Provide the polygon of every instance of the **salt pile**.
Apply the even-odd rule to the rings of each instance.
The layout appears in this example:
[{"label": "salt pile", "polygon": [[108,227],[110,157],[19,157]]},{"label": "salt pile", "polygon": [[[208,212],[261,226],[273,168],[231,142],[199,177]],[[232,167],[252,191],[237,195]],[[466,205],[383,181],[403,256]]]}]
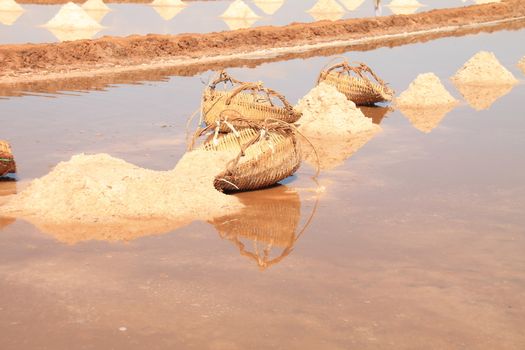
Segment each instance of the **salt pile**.
[{"label": "salt pile", "polygon": [[73,156],[69,161],[60,163],[47,175],[34,181],[21,193],[15,196],[4,207],[0,207],[0,214],[5,216],[22,217],[43,227],[65,227],[78,226],[77,231],[97,231],[88,228],[115,227],[119,229],[142,222],[131,231],[142,233],[140,229],[148,226],[148,221],[152,221],[156,230],[174,222],[186,222],[198,219],[206,220],[230,210],[238,210],[241,206],[235,197],[225,195],[214,189],[213,182],[214,178],[232,157],[230,153],[193,151],[186,154],[172,171],[155,171],[142,168],[105,154]]},{"label": "salt pile", "polygon": [[516,84],[518,81],[498,60],[493,52],[480,51],[467,61],[456,73],[451,79],[455,84],[470,84],[474,85],[495,84]]},{"label": "salt pile", "polygon": [[253,3],[265,13],[269,15],[273,15],[274,14],[281,8],[284,3],[284,0],[254,0]]},{"label": "salt pile", "polygon": [[17,19],[21,16],[24,11],[22,7],[13,0],[0,0],[0,22],[4,25],[9,26],[15,23]]},{"label": "salt pile", "polygon": [[354,11],[358,8],[363,4],[364,0],[339,0],[340,3],[349,11]]},{"label": "salt pile", "polygon": [[153,9],[158,13],[161,18],[167,21],[169,21],[179,14],[180,12],[184,10],[185,7],[180,7],[160,6],[153,6]]},{"label": "salt pile", "polygon": [[407,90],[400,94],[395,103],[397,107],[406,106],[420,108],[425,108],[443,105],[453,105],[458,102],[445,88],[438,77],[433,73],[425,73],[417,76],[415,80],[411,82]]},{"label": "salt pile", "polygon": [[61,7],[57,14],[49,21],[43,27],[51,28],[55,28],[64,30],[73,29],[99,29],[103,28],[98,22],[91,17],[79,6],[71,2],[69,2]]},{"label": "salt pile", "polygon": [[25,10],[17,3],[13,0],[0,0],[0,11],[5,12],[21,12]]},{"label": "salt pile", "polygon": [[343,7],[338,3],[334,0],[318,0],[314,5],[314,6],[307,11],[314,19],[318,21],[323,20],[330,20],[334,21],[339,19],[343,17],[345,12]]},{"label": "salt pile", "polygon": [[387,5],[391,10],[394,14],[401,15],[406,15],[415,13],[423,5],[416,0],[394,0]]},{"label": "salt pile", "polygon": [[[304,114],[298,122],[300,132],[313,144],[320,159],[321,169],[331,169],[341,164],[374,136],[381,128],[377,125],[373,124],[371,119],[364,116],[354,103],[348,99],[333,86],[325,83],[320,83],[298,102],[295,108]],[[303,142],[303,153],[305,161],[315,166],[317,161],[314,152],[307,142]]]},{"label": "salt pile", "polygon": [[256,19],[261,18],[242,0],[235,0],[226,10],[220,17],[227,19]]},{"label": "salt pile", "polygon": [[83,9],[86,10],[92,10],[103,11],[101,10],[107,11],[111,11],[111,9],[101,0],[87,0],[82,6]]}]

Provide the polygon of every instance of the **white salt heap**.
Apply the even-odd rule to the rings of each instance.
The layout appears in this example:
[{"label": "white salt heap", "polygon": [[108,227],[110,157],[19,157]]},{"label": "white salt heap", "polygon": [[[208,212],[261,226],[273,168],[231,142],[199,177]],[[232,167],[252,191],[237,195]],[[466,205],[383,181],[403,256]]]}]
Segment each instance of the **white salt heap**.
[{"label": "white salt heap", "polygon": [[397,107],[406,106],[420,108],[424,107],[425,108],[444,105],[453,105],[458,102],[445,88],[438,77],[433,73],[425,73],[417,76],[417,78],[409,85],[408,89],[399,95],[399,96],[395,101]]},{"label": "white salt heap", "polygon": [[48,28],[59,28],[64,30],[69,29],[99,29],[103,27],[94,19],[87,14],[84,9],[77,5],[71,2],[69,2],[61,7],[59,11],[51,20],[47,22],[44,26]]},{"label": "white salt heap", "polygon": [[150,5],[156,7],[185,7],[186,5],[185,3],[180,0],[155,0],[151,2]]},{"label": "white salt heap", "polygon": [[92,10],[103,11],[101,10],[107,11],[111,11],[111,9],[101,0],[87,0],[82,6],[83,9],[86,10]]},{"label": "white salt heap", "polygon": [[345,11],[343,7],[338,3],[334,0],[319,0],[307,11],[316,21],[325,20],[331,20],[335,21],[343,17]]},{"label": "white salt heap", "polygon": [[[373,124],[371,119],[364,116],[354,103],[348,99],[333,86],[325,83],[320,83],[298,102],[295,108],[303,114],[298,123],[300,132],[314,145],[316,152],[319,157],[321,169],[331,169],[341,164],[374,136],[381,128],[377,125]],[[317,162],[315,154],[308,142],[302,142],[304,160],[315,167]]]},{"label": "white salt heap", "polygon": [[354,11],[358,8],[363,4],[364,0],[339,0],[340,3],[349,11]]},{"label": "white salt heap", "polygon": [[470,84],[474,85],[497,84],[516,84],[518,81],[498,60],[492,52],[480,51],[467,61],[456,73],[451,79],[456,84]]},{"label": "white salt heap", "polygon": [[254,0],[253,3],[265,13],[269,15],[272,15],[276,13],[282,6],[284,2],[284,0]]},{"label": "white salt heap", "polygon": [[225,211],[239,208],[240,205],[235,197],[219,193],[213,186],[214,177],[223,170],[226,162],[232,158],[232,154],[221,152],[194,151],[186,154],[172,171],[155,171],[142,168],[105,154],[73,156],[69,161],[60,163],[47,175],[32,182],[29,186],[0,209],[3,215],[27,218],[54,224],[100,224],[113,225],[123,221],[148,219],[183,220],[208,219]]},{"label": "white salt heap", "polygon": [[387,5],[391,10],[394,14],[401,15],[406,15],[415,13],[423,5],[416,0],[393,0]]},{"label": "white salt heap", "polygon": [[235,19],[255,19],[260,18],[244,1],[240,0],[235,0],[226,10],[220,17],[222,18]]},{"label": "white salt heap", "polygon": [[5,12],[20,12],[25,10],[17,3],[13,0],[0,0],[0,11]]},{"label": "white salt heap", "polygon": [[303,114],[301,118],[298,122],[300,125],[300,130],[309,135],[316,136],[334,136],[351,133],[356,133],[373,129],[375,126],[369,118],[365,117],[361,111],[356,107],[355,103],[349,100],[333,86],[325,83],[321,83],[315,87],[305,96],[300,100],[295,108]]}]

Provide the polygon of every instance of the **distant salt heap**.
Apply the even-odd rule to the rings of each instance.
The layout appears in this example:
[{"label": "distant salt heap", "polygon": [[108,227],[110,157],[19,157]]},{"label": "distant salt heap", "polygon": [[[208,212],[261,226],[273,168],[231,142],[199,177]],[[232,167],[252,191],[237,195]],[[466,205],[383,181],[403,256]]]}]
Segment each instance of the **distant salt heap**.
[{"label": "distant salt heap", "polygon": [[396,106],[400,107],[401,106],[416,107],[420,108],[425,107],[432,107],[442,105],[456,104],[458,102],[445,88],[438,77],[433,73],[425,73],[417,76],[415,80],[411,82],[407,90],[400,94],[399,96],[395,101]]},{"label": "distant salt heap", "polygon": [[518,81],[511,72],[506,69],[491,52],[481,51],[468,60],[456,73],[451,79],[453,83],[465,99],[474,109],[479,110],[487,109],[497,100],[511,91],[514,86]]},{"label": "distant salt heap", "polygon": [[13,0],[0,0],[0,22],[4,25],[9,26],[15,23],[17,19],[21,16],[24,11],[22,7]]},{"label": "distant salt heap", "polygon": [[456,73],[452,78],[453,81],[459,84],[474,84],[478,85],[491,84],[515,84],[519,81],[503,66],[492,52],[480,51],[467,61]]},{"label": "distant salt heap", "polygon": [[407,90],[400,94],[395,102],[396,106],[410,121],[417,129],[423,132],[428,133],[434,129],[439,124],[446,114],[456,106],[458,102],[445,88],[438,77],[433,73],[419,74],[416,79],[410,84]]},{"label": "distant salt heap", "polygon": [[331,20],[333,21],[341,19],[344,15],[344,8],[338,3],[334,0],[318,0],[314,5],[314,6],[307,11],[316,21],[327,20]]},{"label": "distant salt heap", "polygon": [[340,3],[349,11],[354,11],[360,7],[363,4],[364,0],[339,0]]},{"label": "distant salt heap", "polygon": [[272,15],[276,13],[282,6],[284,4],[284,0],[254,0],[253,3],[265,13],[268,15]]},{"label": "distant salt heap", "polygon": [[82,7],[86,12],[87,14],[98,22],[100,23],[103,19],[111,10],[102,0],[87,0],[82,6]]},{"label": "distant salt heap", "polygon": [[261,18],[242,0],[235,0],[226,10],[220,17],[227,19],[256,19]]},{"label": "distant salt heap", "polygon": [[180,0],[155,0],[150,4],[154,9],[164,20],[168,21],[172,19],[182,11],[187,5]]},{"label": "distant salt heap", "polygon": [[399,15],[406,15],[415,13],[423,4],[420,3],[416,0],[394,0],[387,5],[386,6],[390,8],[393,13]]},{"label": "distant salt heap", "polygon": [[[341,164],[374,136],[381,128],[377,125],[373,124],[371,119],[364,116],[358,108],[333,86],[322,82],[299,101],[295,108],[304,114],[298,122],[300,131],[314,146],[319,157],[321,169],[331,169]],[[305,161],[315,167],[317,161],[314,152],[308,142],[303,142],[303,153]]]},{"label": "distant salt heap", "polygon": [[98,22],[91,17],[79,6],[71,2],[69,2],[61,7],[57,14],[49,21],[43,27],[51,28],[55,28],[65,30],[86,29],[99,29],[104,28]]}]

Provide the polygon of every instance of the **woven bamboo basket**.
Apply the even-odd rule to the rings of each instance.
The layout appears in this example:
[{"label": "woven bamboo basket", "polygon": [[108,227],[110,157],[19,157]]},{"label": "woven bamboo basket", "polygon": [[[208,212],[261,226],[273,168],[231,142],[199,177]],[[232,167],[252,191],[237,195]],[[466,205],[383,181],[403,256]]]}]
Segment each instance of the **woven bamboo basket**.
[{"label": "woven bamboo basket", "polygon": [[324,82],[334,86],[350,100],[357,105],[373,105],[374,103],[391,101],[394,95],[394,91],[388,87],[386,83],[379,78],[366,64],[362,63],[353,66],[345,61],[344,62],[333,65],[327,69],[322,70],[319,76],[317,83]]},{"label": "woven bamboo basket", "polygon": [[[261,124],[251,122],[251,128],[247,128],[220,136],[201,144],[200,149],[212,151],[224,151],[231,152],[237,156],[227,165],[225,170],[216,176],[214,183],[215,188],[220,191],[241,191],[261,189],[273,185],[291,175],[300,167],[301,159],[300,147],[294,131],[291,126],[281,121]],[[196,132],[196,137],[203,135],[211,126]]]},{"label": "woven bamboo basket", "polygon": [[[206,125],[214,125],[221,116],[236,120],[234,126],[238,129],[249,127],[242,119],[236,118],[239,114],[245,119],[251,122],[262,122],[267,119],[271,118],[289,123],[294,123],[301,117],[301,113],[297,112],[284,96],[271,89],[263,87],[261,83],[244,83],[233,78],[223,71],[216,80],[211,83],[204,91],[202,99],[202,107],[201,111],[202,117]],[[217,89],[219,84],[227,85],[228,83],[232,84],[232,90],[221,90]],[[229,132],[228,128],[222,125],[221,132]]]},{"label": "woven bamboo basket", "polygon": [[16,173],[16,164],[9,144],[5,141],[0,140],[0,176],[6,175],[10,173]]}]

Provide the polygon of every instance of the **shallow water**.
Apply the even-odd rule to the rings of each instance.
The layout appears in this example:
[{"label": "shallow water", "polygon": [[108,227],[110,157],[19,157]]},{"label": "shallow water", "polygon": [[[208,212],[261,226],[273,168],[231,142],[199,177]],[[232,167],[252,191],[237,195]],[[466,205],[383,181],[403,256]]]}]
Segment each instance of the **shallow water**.
[{"label": "shallow water", "polygon": [[[86,241],[65,243],[57,236],[45,234],[24,221],[0,221],[0,338],[2,349],[143,348],[233,349],[260,348],[305,349],[521,349],[525,347],[525,224],[525,161],[524,77],[515,64],[525,53],[520,45],[524,30],[437,40],[429,43],[345,54],[351,59],[366,62],[399,93],[420,73],[433,71],[461,103],[437,122],[429,134],[421,131],[399,111],[392,111],[378,121],[384,130],[359,149],[333,147],[322,150],[340,161],[321,173],[319,181],[327,190],[319,197],[314,193],[313,168],[307,164],[281,187],[241,195],[247,209],[241,214],[193,224],[167,234],[148,236],[125,242]],[[210,72],[194,77],[178,77],[132,85],[118,85],[99,91],[17,97],[0,100],[1,137],[11,141],[19,166],[19,190],[29,179],[46,174],[52,166],[78,152],[106,152],[146,167],[169,170],[183,154],[186,118],[198,107],[199,95]],[[482,111],[471,107],[447,79],[470,57],[481,49],[492,51],[521,82]],[[260,80],[283,93],[294,103],[311,88],[319,70],[331,58],[317,57],[230,70],[242,80]],[[0,182],[0,194],[13,192],[14,182]],[[311,222],[299,237],[302,228],[311,216]]]},{"label": "shallow water", "polygon": [[223,20],[220,16],[228,7],[231,1],[216,0],[218,1],[196,1],[188,2],[186,7],[181,9],[175,8],[155,8],[146,4],[123,4],[109,3],[110,12],[93,14],[105,28],[98,31],[71,33],[67,35],[63,33],[53,33],[42,26],[52,18],[59,10],[62,5],[21,5],[25,11],[18,13],[0,12],[0,44],[11,43],[23,43],[30,42],[35,43],[101,37],[106,35],[123,36],[134,34],[173,34],[193,32],[210,32],[258,26],[275,25],[284,25],[296,22],[311,22],[317,19],[325,19],[336,20],[343,18],[369,17],[377,15],[388,15],[400,11],[409,11],[413,13],[439,8],[466,6],[471,5],[472,1],[463,2],[459,0],[427,0],[419,1],[423,6],[405,8],[389,7],[389,2],[383,2],[380,10],[376,11],[372,0],[365,0],[345,1],[348,7],[337,13],[323,13],[311,15],[307,12],[316,2],[316,0],[284,0],[281,6],[270,11],[259,8],[253,1],[245,1],[260,18],[256,20]]}]

